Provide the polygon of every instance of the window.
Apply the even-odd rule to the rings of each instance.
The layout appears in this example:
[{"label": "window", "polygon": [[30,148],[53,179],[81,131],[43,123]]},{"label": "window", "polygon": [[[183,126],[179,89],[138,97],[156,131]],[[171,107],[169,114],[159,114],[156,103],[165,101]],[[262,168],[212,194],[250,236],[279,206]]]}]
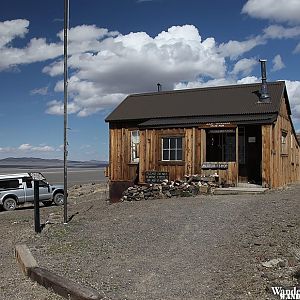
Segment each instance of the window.
[{"label": "window", "polygon": [[135,131],[131,131],[130,145],[131,151],[131,162],[136,163],[140,162],[139,161],[139,131],[137,130],[133,130]]},{"label": "window", "polygon": [[287,148],[288,144],[287,146],[287,133],[286,131],[282,131],[281,136],[281,154],[286,154],[288,153]]},{"label": "window", "polygon": [[235,129],[217,129],[215,130],[208,130],[207,135],[207,162],[230,162],[236,160],[236,136]]},{"label": "window", "polygon": [[39,187],[47,187],[50,185],[48,183],[42,180],[39,180]]},{"label": "window", "polygon": [[0,189],[12,189],[19,188],[20,184],[18,179],[14,179],[10,180],[1,180],[0,183]]},{"label": "window", "polygon": [[163,138],[162,139],[162,160],[165,161],[181,161],[183,160],[182,143],[183,138],[181,137],[165,137]]},{"label": "window", "polygon": [[32,183],[31,179],[25,178],[23,178],[23,182],[27,183],[26,184],[27,189],[28,188],[32,188]]}]

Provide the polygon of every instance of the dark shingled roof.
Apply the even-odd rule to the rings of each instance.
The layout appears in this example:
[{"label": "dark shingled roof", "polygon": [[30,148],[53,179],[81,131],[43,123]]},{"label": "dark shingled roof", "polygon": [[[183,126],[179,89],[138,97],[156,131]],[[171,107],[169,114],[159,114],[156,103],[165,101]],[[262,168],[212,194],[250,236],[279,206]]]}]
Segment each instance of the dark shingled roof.
[{"label": "dark shingled roof", "polygon": [[[161,118],[197,117],[212,116],[228,116],[228,121],[231,121],[233,116],[238,115],[274,114],[279,112],[281,100],[286,90],[284,81],[268,82],[268,92],[270,96],[270,103],[263,103],[259,101],[259,94],[261,87],[261,83],[238,85],[234,85],[170,91],[129,95],[106,119],[107,122],[115,121],[136,120],[145,120]],[[290,107],[287,103],[289,112],[290,114]]]}]

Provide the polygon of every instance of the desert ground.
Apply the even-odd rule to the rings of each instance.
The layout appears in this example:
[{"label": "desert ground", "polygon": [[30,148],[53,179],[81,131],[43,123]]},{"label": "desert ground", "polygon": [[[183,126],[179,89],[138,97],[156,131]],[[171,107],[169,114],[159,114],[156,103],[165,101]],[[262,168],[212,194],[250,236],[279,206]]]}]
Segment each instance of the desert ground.
[{"label": "desert ground", "polygon": [[0,299],[62,299],[60,297],[25,278],[15,261],[13,254],[14,246],[18,243],[26,243],[40,265],[77,282],[96,289],[104,299],[237,299],[280,299],[272,294],[271,287],[278,286],[285,288],[299,286],[300,270],[300,258],[299,203],[300,185],[293,185],[281,190],[272,191],[261,195],[203,195],[195,197],[148,200],[110,204],[106,200],[108,196],[106,184],[90,184],[71,187],[68,207],[69,223],[64,226],[62,207],[50,206],[41,209],[41,219],[45,226],[41,234],[34,234],[32,207],[22,208],[12,212],[0,212],[1,237],[0,284]]}]

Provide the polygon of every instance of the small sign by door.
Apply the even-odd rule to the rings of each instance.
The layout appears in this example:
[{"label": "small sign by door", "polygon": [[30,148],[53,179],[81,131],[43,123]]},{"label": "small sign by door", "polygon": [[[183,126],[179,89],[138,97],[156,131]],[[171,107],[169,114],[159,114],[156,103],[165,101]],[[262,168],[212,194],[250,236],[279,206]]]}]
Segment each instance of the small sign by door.
[{"label": "small sign by door", "polygon": [[160,183],[164,180],[166,179],[169,180],[169,172],[150,171],[146,171],[145,174],[145,182],[148,183]]},{"label": "small sign by door", "polygon": [[256,137],[248,137],[248,143],[255,143],[256,141]]}]

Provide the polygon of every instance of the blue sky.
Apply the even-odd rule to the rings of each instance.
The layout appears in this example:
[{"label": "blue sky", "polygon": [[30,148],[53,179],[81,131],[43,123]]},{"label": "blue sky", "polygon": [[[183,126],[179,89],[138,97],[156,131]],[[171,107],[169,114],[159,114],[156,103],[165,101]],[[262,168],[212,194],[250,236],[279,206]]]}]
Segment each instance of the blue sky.
[{"label": "blue sky", "polygon": [[[163,90],[243,83],[260,82],[260,71],[259,58],[268,59],[267,70],[268,81],[286,80],[296,130],[300,132],[300,81],[299,77],[300,57],[300,1],[290,0],[234,0],[228,1],[166,0],[70,0],[69,67],[69,140],[69,158],[77,160],[108,160],[108,128],[104,120],[111,110],[130,93],[155,91],[157,81],[162,84]],[[63,142],[62,87],[63,74],[62,61],[63,46],[61,33],[63,28],[63,0],[41,1],[25,0],[0,1],[0,97],[1,101],[0,120],[0,158],[32,156],[46,158],[63,158],[62,146]]]}]

